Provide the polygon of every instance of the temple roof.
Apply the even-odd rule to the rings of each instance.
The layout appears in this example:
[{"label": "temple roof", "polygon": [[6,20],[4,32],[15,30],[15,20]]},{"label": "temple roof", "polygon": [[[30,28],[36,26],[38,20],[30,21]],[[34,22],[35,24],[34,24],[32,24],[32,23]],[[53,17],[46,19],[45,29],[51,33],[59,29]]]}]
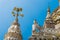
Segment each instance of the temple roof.
[{"label": "temple roof", "polygon": [[56,8],[52,13],[52,15],[57,12],[60,8],[60,6]]}]

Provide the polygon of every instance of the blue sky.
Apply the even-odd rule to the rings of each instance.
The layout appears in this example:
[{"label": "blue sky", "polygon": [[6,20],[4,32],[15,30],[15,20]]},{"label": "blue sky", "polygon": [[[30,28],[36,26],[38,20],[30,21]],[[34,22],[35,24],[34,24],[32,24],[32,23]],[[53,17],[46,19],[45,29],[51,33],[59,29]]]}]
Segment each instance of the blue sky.
[{"label": "blue sky", "polygon": [[6,34],[9,27],[10,27],[15,18],[13,17],[11,13],[12,13],[14,7],[22,7],[23,9],[22,13],[24,14],[24,18],[20,17],[19,18],[19,22],[21,26],[20,27],[21,32],[23,37],[23,40],[29,40],[27,39],[31,36],[32,32],[32,28],[33,20],[36,19],[39,25],[42,26],[43,26],[45,18],[47,14],[48,2],[50,7],[51,13],[55,10],[54,9],[58,7],[58,0],[0,0],[0,40],[3,40],[4,38],[5,32]]}]

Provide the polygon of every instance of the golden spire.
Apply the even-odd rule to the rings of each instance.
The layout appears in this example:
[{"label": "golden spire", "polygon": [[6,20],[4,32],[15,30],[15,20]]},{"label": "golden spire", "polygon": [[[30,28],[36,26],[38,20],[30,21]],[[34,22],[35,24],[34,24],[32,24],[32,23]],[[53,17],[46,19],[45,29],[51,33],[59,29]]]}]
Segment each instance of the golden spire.
[{"label": "golden spire", "polygon": [[[22,12],[22,8],[16,8],[16,6],[13,10],[12,15],[16,18],[15,21],[18,22],[19,11],[21,14],[19,15],[23,17],[24,15],[20,12]],[[16,12],[18,13],[13,13]]]},{"label": "golden spire", "polygon": [[[17,8],[16,7],[14,8],[12,13],[13,15],[16,18],[12,25],[9,27],[8,32],[5,36],[4,40],[10,39],[9,40],[22,40],[22,35],[21,35],[21,32],[19,27],[20,26],[18,22],[18,17],[20,12],[21,13],[22,12],[22,8]],[[23,17],[24,15],[22,14],[19,15]],[[12,37],[13,37],[13,38]],[[12,38],[12,39],[11,38]]]}]

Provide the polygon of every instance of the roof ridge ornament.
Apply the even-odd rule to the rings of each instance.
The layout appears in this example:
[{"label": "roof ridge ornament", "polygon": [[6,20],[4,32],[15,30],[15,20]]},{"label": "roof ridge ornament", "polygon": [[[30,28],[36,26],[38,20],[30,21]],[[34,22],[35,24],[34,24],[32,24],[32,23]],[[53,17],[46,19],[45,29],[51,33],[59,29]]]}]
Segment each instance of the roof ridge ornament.
[{"label": "roof ridge ornament", "polygon": [[[16,18],[15,21],[16,22],[18,22],[18,16],[21,15],[19,16],[24,17],[24,15],[22,13],[22,8],[17,8],[15,6],[12,12],[12,15]],[[19,14],[20,11],[21,14]]]}]

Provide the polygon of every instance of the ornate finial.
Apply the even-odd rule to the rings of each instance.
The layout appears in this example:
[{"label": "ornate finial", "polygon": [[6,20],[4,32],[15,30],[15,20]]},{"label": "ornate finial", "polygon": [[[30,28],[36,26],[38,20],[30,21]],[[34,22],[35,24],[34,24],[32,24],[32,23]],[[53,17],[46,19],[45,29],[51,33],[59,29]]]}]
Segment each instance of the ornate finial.
[{"label": "ornate finial", "polygon": [[47,15],[46,18],[49,18],[50,16],[50,6],[48,5]]},{"label": "ornate finial", "polygon": [[46,11],[50,12],[50,7],[48,2],[48,10]]},{"label": "ornate finial", "polygon": [[16,16],[16,20],[14,20],[18,22],[19,11],[21,14],[19,15],[23,17],[24,15],[20,12],[22,12],[22,8],[18,8],[14,7],[12,14],[15,18]]},{"label": "ornate finial", "polygon": [[50,9],[49,6],[47,11],[50,12]]}]

